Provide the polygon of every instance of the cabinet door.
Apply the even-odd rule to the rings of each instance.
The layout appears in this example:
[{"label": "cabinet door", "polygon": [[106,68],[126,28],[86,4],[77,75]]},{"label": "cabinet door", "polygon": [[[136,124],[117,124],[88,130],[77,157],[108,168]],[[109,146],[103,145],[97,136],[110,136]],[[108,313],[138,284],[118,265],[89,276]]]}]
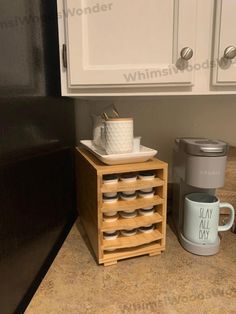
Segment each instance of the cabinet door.
[{"label": "cabinet door", "polygon": [[219,0],[215,2],[216,7],[215,10],[215,14],[214,53],[213,52],[214,57],[213,76],[212,74],[213,81],[213,85],[236,85],[236,38],[235,34],[236,26],[236,20],[235,16],[236,8],[236,0]]},{"label": "cabinet door", "polygon": [[[118,86],[133,85],[188,86],[192,86],[194,73],[193,67],[195,47],[196,0],[115,0],[106,2],[99,0],[64,0],[64,12],[66,35],[68,74],[68,84],[70,88],[92,86],[101,87],[114,85]],[[186,46],[193,50],[193,57],[187,61],[180,57],[181,52]],[[191,55],[191,49],[189,55],[185,55],[186,59]]]}]

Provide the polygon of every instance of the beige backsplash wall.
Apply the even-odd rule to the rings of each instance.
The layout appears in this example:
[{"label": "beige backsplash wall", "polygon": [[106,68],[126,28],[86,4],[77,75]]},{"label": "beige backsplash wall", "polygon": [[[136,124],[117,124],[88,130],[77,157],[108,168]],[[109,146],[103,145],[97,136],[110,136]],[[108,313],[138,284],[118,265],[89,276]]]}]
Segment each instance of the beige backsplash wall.
[{"label": "beige backsplash wall", "polygon": [[[135,122],[135,135],[142,135],[142,144],[159,150],[159,158],[164,160],[171,164],[172,158],[172,150],[174,139],[177,137],[189,136],[198,137],[207,137],[225,140],[232,145],[236,145],[236,95],[230,96],[171,96],[151,98],[146,97],[134,98],[118,98],[113,99],[113,103],[115,103],[121,115],[125,117],[133,117]],[[81,139],[91,139],[92,135],[92,122],[91,115],[99,113],[111,102],[106,100],[92,101],[76,100],[76,105],[77,143]]]}]

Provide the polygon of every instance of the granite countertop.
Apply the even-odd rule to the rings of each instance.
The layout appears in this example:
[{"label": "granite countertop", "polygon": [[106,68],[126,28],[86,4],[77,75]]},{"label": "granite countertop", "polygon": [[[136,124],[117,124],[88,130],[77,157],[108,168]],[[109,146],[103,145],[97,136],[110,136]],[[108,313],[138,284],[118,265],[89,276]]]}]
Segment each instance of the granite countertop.
[{"label": "granite countertop", "polygon": [[87,313],[96,314],[104,313],[108,314],[131,313],[187,313],[220,313],[236,313],[236,234],[229,232],[224,233],[219,254],[211,257],[195,256],[183,250],[171,229],[167,226],[167,251],[160,256],[152,257],[144,256],[121,261],[115,266],[107,267],[97,265],[83,238],[83,232],[78,222],[73,228],[49,271],[25,313],[30,314],[83,314]]}]

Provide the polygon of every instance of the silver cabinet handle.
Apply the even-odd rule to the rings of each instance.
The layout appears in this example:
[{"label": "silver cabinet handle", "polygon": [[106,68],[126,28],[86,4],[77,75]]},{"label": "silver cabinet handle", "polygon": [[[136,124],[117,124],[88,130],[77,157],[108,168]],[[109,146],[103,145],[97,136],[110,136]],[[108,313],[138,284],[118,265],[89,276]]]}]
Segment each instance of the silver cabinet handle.
[{"label": "silver cabinet handle", "polygon": [[192,49],[189,47],[184,47],[181,51],[180,55],[182,59],[187,61],[190,60],[193,56],[193,49]]},{"label": "silver cabinet handle", "polygon": [[229,46],[225,49],[224,54],[224,58],[229,59],[234,59],[236,56],[236,47],[232,46]]}]

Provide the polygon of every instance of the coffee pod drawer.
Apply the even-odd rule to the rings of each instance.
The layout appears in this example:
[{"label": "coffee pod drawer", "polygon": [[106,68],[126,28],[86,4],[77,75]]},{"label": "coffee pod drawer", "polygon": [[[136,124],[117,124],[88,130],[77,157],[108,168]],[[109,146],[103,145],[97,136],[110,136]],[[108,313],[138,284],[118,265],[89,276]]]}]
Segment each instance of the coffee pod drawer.
[{"label": "coffee pod drawer", "polygon": [[101,225],[101,231],[104,232],[112,230],[126,230],[136,228],[138,228],[146,225],[160,223],[163,221],[163,217],[161,214],[161,206],[159,210],[157,206],[157,211],[152,214],[153,215],[147,216],[142,216],[138,215],[134,218],[130,218],[130,219],[120,217],[115,221],[111,222],[103,221]]},{"label": "coffee pod drawer", "polygon": [[135,248],[141,245],[149,244],[154,242],[158,243],[158,241],[162,239],[163,236],[161,232],[157,229],[156,229],[151,232],[146,234],[145,234],[138,232],[137,234],[130,236],[118,236],[116,239],[112,240],[103,240],[102,244],[102,248],[104,251],[109,250],[115,250],[120,249]]},{"label": "coffee pod drawer", "polygon": [[77,193],[77,202],[80,219],[96,257],[98,263],[107,266],[115,264],[120,260],[132,257],[144,255],[148,255],[152,256],[161,254],[165,249],[166,243],[166,214],[167,192],[167,164],[159,160],[154,158],[146,162],[124,165],[108,166],[103,164],[83,148],[77,148],[76,153]]}]

